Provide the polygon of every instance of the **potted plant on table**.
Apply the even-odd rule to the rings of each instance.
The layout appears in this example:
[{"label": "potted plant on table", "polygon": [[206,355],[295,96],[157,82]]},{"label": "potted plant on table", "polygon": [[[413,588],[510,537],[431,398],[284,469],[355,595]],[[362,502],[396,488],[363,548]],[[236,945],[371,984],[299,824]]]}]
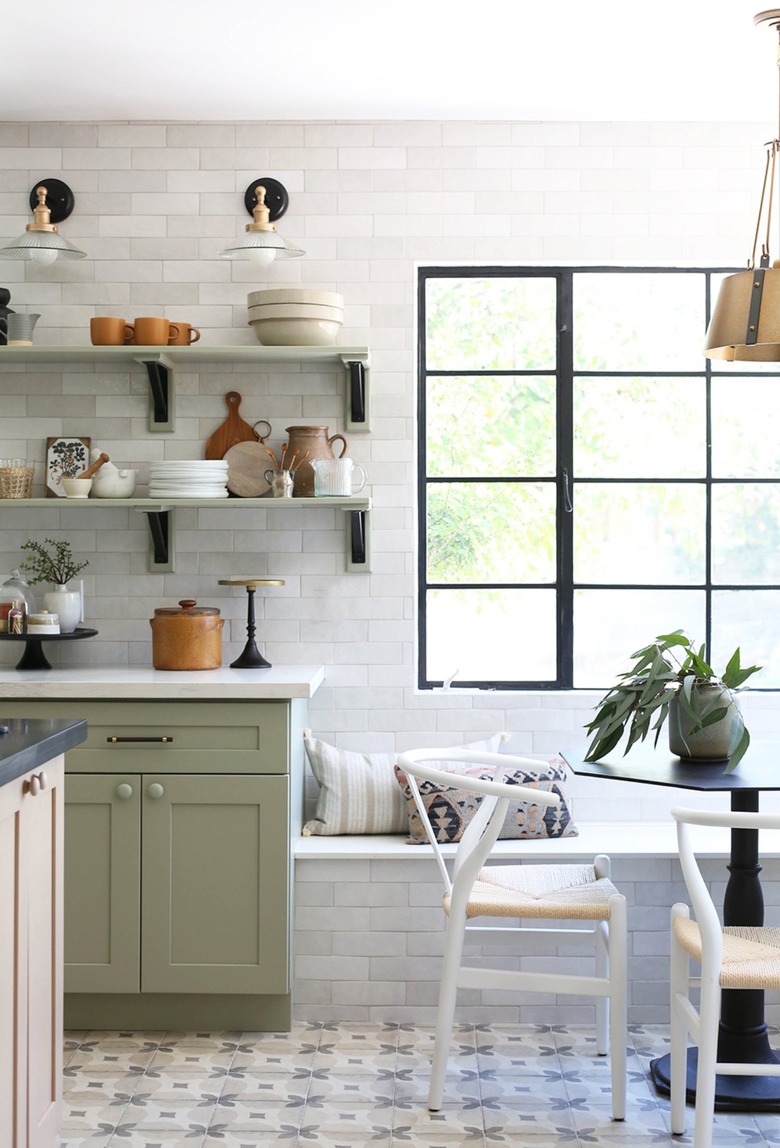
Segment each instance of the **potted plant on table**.
[{"label": "potted plant on table", "polygon": [[54,592],[44,594],[44,606],[49,612],[59,614],[61,633],[72,633],[81,619],[82,603],[80,590],[69,590],[69,581],[88,565],[88,559],[78,563],[74,558],[69,541],[46,538],[43,544],[30,539],[22,545],[22,549],[30,552],[30,556],[22,563],[21,568],[28,573],[30,585],[47,582],[54,586]]},{"label": "potted plant on table", "polygon": [[750,736],[734,696],[749,677],[762,667],[756,666],[742,667],[739,647],[735,650],[721,675],[717,675],[706,659],[705,645],[697,649],[681,629],[661,636],[632,655],[633,667],[618,677],[618,683],[601,699],[594,718],[585,727],[591,737],[585,760],[596,761],[611,753],[628,730],[625,754],[652,731],[657,745],[661,729],[668,717],[670,750],[680,758],[702,761],[728,761],[729,771],[735,768],[750,744]]}]

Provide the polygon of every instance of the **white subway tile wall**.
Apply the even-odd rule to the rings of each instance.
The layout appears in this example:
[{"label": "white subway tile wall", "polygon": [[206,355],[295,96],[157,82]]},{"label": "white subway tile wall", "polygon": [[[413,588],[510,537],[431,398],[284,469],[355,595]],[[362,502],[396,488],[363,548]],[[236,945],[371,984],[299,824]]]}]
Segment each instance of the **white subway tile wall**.
[{"label": "white subway tile wall", "polygon": [[[227,506],[177,512],[175,574],[148,573],[146,519],[134,510],[54,505],[31,513],[0,505],[0,573],[19,564],[27,537],[66,536],[90,564],[84,573],[86,621],[100,632],[97,639],[47,651],[56,664],[150,664],[152,609],[188,595],[219,607],[227,618],[225,661],[237,655],[245,639],[245,595],[217,586],[219,577],[250,575],[284,578],[286,585],[257,594],[258,640],[273,664],[323,662],[327,680],[310,705],[315,733],[348,749],[384,750],[463,740],[476,731],[508,729],[513,750],[545,753],[584,743],[583,723],[596,698],[589,694],[417,694],[415,687],[415,326],[415,267],[430,261],[638,264],[744,264],[755,215],[759,156],[744,140],[763,138],[760,126],[646,123],[401,122],[201,123],[0,123],[0,236],[12,237],[29,222],[28,190],[48,174],[71,185],[77,205],[60,232],[88,252],[88,259],[44,267],[9,260],[0,264],[0,283],[11,288],[13,308],[41,312],[34,339],[38,345],[86,345],[91,316],[160,314],[189,321],[202,330],[202,345],[252,345],[255,337],[246,322],[246,293],[258,287],[298,284],[340,291],[346,298],[340,343],[371,347],[374,422],[370,434],[349,431],[350,453],[367,468],[373,505],[372,573],[346,574],[345,524],[341,512],[320,509],[295,515]],[[344,385],[340,369],[280,364],[261,369],[224,365],[177,372],[176,432],[153,435],[147,427],[147,385],[143,372],[73,363],[0,370],[0,455],[34,457],[40,493],[46,436],[87,434],[119,464],[139,466],[142,493],[153,460],[201,457],[204,441],[225,418],[224,393],[239,389],[246,420],[270,419],[276,447],[290,424],[304,420],[344,429]],[[248,222],[242,196],[251,179],[267,173],[285,183],[291,204],[278,229],[307,255],[259,270],[248,263],[220,260],[217,254]],[[630,784],[608,797],[589,781],[573,783],[579,816],[663,817],[669,794]],[[780,737],[780,710],[773,697],[752,693],[745,701],[756,736]],[[13,665],[17,651],[2,648],[1,664]]]},{"label": "white subway tile wall", "polygon": [[[372,573],[346,574],[344,517],[333,509],[290,515],[225,505],[177,513],[175,574],[148,573],[146,519],[132,510],[59,505],[30,512],[0,504],[0,573],[19,564],[27,537],[65,536],[89,565],[84,574],[87,623],[100,631],[96,639],[46,651],[54,664],[149,665],[151,612],[187,596],[219,607],[227,618],[225,661],[237,656],[245,639],[245,595],[217,586],[221,576],[283,577],[286,586],[257,593],[258,640],[274,664],[325,663],[326,681],[311,703],[310,722],[317,735],[350,750],[387,751],[466,740],[475,732],[507,729],[510,751],[547,753],[581,745],[594,694],[417,694],[414,656],[415,267],[430,262],[743,266],[756,210],[759,156],[744,140],[764,138],[761,125],[582,123],[0,123],[0,237],[13,237],[29,222],[28,190],[45,175],[63,178],[75,192],[76,206],[60,233],[89,253],[86,260],[43,267],[9,261],[0,264],[0,284],[11,288],[13,308],[41,312],[34,340],[41,345],[85,345],[92,315],[163,315],[199,326],[203,345],[253,345],[245,309],[248,290],[294,283],[338,291],[346,296],[341,345],[369,345],[372,359],[373,423],[371,434],[349,433],[350,453],[367,468],[374,507]],[[246,420],[270,419],[276,447],[290,424],[306,420],[343,430],[343,381],[336,369],[218,367],[177,373],[176,434],[150,434],[147,424],[147,384],[141,372],[71,364],[0,370],[0,456],[35,458],[40,493],[46,436],[87,434],[119,464],[139,466],[142,493],[154,460],[202,457],[203,443],[225,418],[224,393],[239,389]],[[442,946],[438,883],[423,861],[405,862],[335,861],[298,863],[295,997],[298,1014],[319,1019],[433,1020]],[[631,901],[631,1020],[665,1021],[668,909],[678,879],[670,860],[617,858],[614,876]],[[251,179],[265,173],[283,182],[291,201],[278,230],[307,255],[263,269],[217,257],[247,222],[242,196]],[[570,786],[578,819],[663,820],[673,802],[690,796],[648,786],[573,779]],[[510,1004],[503,998],[466,1001],[463,1018],[551,1022],[550,1003]],[[754,737],[780,738],[780,708],[772,695],[753,693],[743,702]],[[559,1013],[568,1023],[592,1021],[591,1006],[568,1000]],[[767,902],[780,900],[776,862],[763,873]],[[19,651],[2,648],[1,664],[14,665]]]}]

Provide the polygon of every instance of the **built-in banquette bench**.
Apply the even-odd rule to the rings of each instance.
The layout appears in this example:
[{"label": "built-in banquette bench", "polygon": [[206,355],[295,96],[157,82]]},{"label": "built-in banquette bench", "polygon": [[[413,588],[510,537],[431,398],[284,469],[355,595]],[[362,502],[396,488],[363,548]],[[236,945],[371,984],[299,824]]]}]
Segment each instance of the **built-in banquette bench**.
[{"label": "built-in banquette bench", "polygon": [[[379,831],[378,808],[386,813],[400,792],[392,773],[395,755],[359,754],[336,749],[306,733],[306,753],[312,773],[307,779],[306,815],[326,824],[309,824],[309,831],[331,834],[299,837],[295,846],[294,1014],[300,1019],[434,1022],[444,931],[440,878],[429,846],[407,844],[408,822],[403,804],[392,834]],[[634,1023],[668,1023],[669,907],[686,896],[677,858],[675,824],[668,811],[673,805],[728,809],[729,793],[702,794],[687,790],[573,775],[567,770],[562,783],[578,835],[529,840],[499,840],[494,855],[497,861],[530,863],[592,860],[597,853],[610,854],[613,880],[627,897],[629,909],[629,1018]],[[565,997],[556,1002],[536,995],[524,1000],[505,994],[463,992],[459,1017],[472,1022],[593,1022],[592,1001]],[[761,832],[762,888],[769,922],[779,924],[780,918],[780,855],[780,833]],[[717,903],[723,903],[730,846],[728,830],[707,836],[704,868]],[[495,735],[477,748],[515,751],[543,765],[561,763],[557,755],[527,754],[502,735]],[[382,798],[368,792],[372,771],[382,780]],[[562,958],[583,971],[584,959],[568,949]],[[780,1008],[767,998],[767,1018],[780,1024]],[[780,795],[766,794],[761,808],[776,808]],[[547,963],[539,956],[525,958],[525,968]],[[373,833],[360,827],[374,816]],[[444,853],[454,854],[456,845],[447,845]]]},{"label": "built-in banquette bench", "polygon": [[[438,993],[444,922],[439,877],[429,847],[408,845],[404,834],[300,837],[295,847],[294,1013],[298,1019],[343,1019],[433,1023]],[[498,841],[494,855],[498,861],[527,863],[590,860],[601,851],[611,855],[613,880],[627,897],[629,906],[629,1022],[668,1023],[668,941],[670,905],[686,897],[678,863],[673,819],[655,821],[590,821],[577,818],[578,835],[559,839]],[[592,1004],[583,998],[515,998],[510,994],[462,992],[458,1016],[462,1021],[491,1023],[593,1023]],[[780,833],[761,832],[762,883],[767,911],[780,903]],[[704,870],[720,903],[727,878],[728,830],[708,839]],[[767,997],[767,1021],[780,1024],[780,1006]],[[559,960],[584,968],[584,961],[569,948]],[[545,957],[525,958],[524,967],[545,963]],[[691,794],[683,794],[681,804],[695,805]],[[456,846],[448,845],[443,852],[454,856]]]}]

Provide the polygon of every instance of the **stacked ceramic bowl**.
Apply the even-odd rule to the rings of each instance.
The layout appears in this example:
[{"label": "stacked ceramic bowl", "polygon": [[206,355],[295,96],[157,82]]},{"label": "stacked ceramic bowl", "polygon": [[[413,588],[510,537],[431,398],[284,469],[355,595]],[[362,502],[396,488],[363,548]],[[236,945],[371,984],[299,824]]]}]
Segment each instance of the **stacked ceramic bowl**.
[{"label": "stacked ceramic bowl", "polygon": [[227,486],[228,463],[222,460],[178,460],[176,461],[159,461],[151,464],[150,471],[149,498],[228,498]]},{"label": "stacked ceramic bowl", "polygon": [[344,317],[344,296],[338,293],[304,288],[279,288],[248,292],[248,321],[260,343],[266,345],[301,346],[305,345],[324,346],[334,345]]}]

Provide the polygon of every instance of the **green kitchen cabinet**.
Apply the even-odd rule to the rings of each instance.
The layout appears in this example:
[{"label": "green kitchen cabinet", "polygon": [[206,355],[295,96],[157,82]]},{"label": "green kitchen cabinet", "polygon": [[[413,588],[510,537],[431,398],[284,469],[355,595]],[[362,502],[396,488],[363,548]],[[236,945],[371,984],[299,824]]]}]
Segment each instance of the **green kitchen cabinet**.
[{"label": "green kitchen cabinet", "polygon": [[287,1029],[291,1022],[291,864],[292,810],[299,807],[306,705],[299,698],[275,701],[57,701],[11,702],[12,716],[77,716],[88,720],[88,738],[66,756],[65,807],[65,1024],[77,1028],[190,1028]]}]

